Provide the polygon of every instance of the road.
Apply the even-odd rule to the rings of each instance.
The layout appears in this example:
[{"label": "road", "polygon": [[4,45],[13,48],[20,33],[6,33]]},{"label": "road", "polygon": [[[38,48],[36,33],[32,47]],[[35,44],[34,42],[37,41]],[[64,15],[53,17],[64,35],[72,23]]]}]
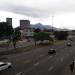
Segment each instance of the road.
[{"label": "road", "polygon": [[[15,54],[7,56],[6,55],[7,59],[2,61],[7,61],[12,62],[13,65],[12,68],[10,68],[1,72],[0,71],[0,75],[61,75],[61,73],[66,66],[69,65],[73,58],[75,54],[75,49],[74,51],[75,47],[75,42],[72,43],[72,47],[68,47],[66,46],[66,42],[64,42],[64,43],[52,46],[48,46],[40,48],[38,48],[35,50],[34,50],[24,53]],[[48,55],[48,51],[51,47],[52,48],[56,49],[56,55]]]}]

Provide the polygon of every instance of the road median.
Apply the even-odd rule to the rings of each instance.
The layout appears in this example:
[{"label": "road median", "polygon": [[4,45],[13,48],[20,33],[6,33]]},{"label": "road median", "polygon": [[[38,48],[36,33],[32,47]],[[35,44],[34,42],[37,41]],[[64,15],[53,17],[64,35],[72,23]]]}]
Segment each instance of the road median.
[{"label": "road median", "polygon": [[40,45],[40,44],[36,46],[33,44],[23,47],[14,49],[3,51],[0,52],[0,56],[3,55],[7,55],[19,53],[26,52],[33,50],[40,47],[50,46],[58,44],[56,45],[58,45],[64,42],[65,41],[57,41],[53,44],[54,43],[48,44],[44,44]]}]

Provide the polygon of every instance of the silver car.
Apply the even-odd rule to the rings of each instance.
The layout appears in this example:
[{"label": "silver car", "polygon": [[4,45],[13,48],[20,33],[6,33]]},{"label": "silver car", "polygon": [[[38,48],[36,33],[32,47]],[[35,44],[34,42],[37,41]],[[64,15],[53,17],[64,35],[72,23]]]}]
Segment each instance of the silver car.
[{"label": "silver car", "polygon": [[10,67],[11,67],[12,64],[9,62],[0,62],[0,71],[4,70]]}]

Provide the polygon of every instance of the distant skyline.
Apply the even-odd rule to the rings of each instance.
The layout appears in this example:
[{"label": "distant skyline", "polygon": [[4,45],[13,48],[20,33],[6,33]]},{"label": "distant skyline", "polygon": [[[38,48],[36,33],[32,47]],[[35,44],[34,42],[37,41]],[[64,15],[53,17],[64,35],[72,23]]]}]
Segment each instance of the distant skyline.
[{"label": "distant skyline", "polygon": [[19,20],[21,19],[25,19],[26,21],[26,19],[30,20],[31,24],[40,23],[47,25],[52,25],[52,16],[54,16],[53,19],[53,26],[58,28],[62,28],[75,29],[75,0],[0,0],[0,22],[3,21],[7,20],[6,19],[6,17],[14,18],[13,19],[13,27],[15,27],[19,26]]}]

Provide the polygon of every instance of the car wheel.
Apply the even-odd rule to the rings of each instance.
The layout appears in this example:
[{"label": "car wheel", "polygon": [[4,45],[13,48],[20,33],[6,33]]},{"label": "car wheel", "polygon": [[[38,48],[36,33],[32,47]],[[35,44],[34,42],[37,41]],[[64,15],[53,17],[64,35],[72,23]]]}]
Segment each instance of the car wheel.
[{"label": "car wheel", "polygon": [[13,67],[11,66],[7,67],[9,68]]}]

